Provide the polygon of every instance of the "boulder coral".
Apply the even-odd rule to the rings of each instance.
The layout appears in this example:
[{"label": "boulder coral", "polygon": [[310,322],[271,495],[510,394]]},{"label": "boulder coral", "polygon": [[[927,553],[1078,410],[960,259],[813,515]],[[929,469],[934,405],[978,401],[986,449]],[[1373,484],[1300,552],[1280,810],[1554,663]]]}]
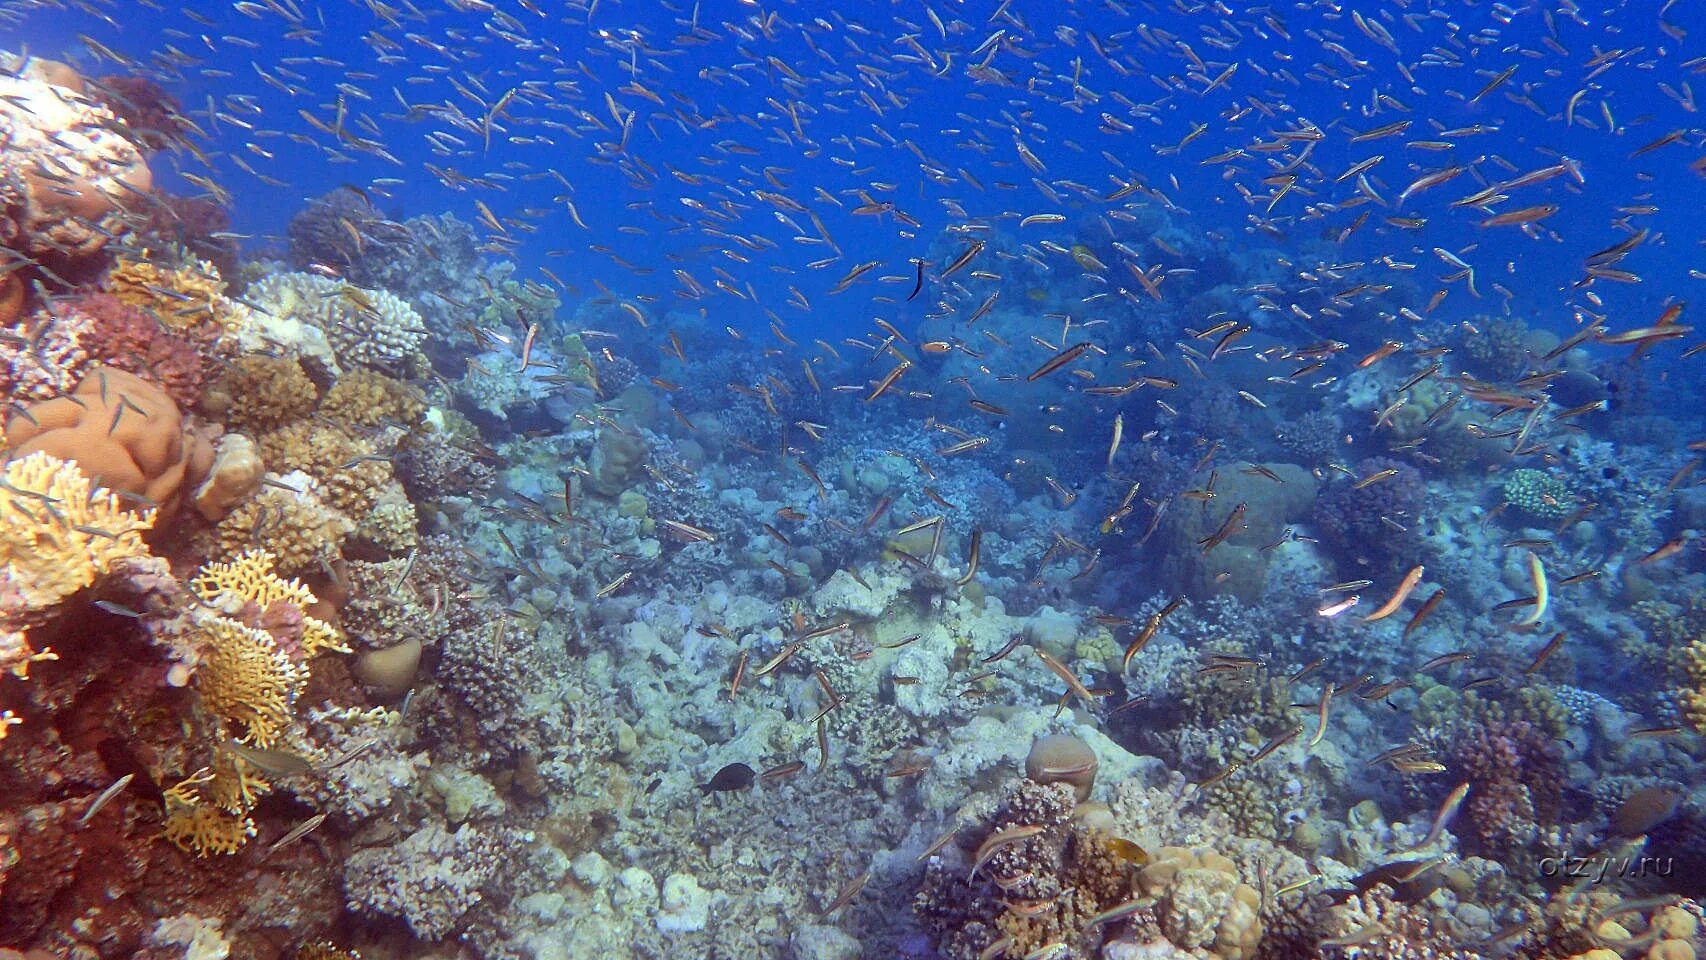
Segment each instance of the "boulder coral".
[{"label": "boulder coral", "polygon": [[15,457],[43,451],[57,458],[77,462],[81,470],[105,488],[130,495],[143,505],[157,506],[164,521],[174,516],[182,495],[206,476],[213,461],[213,444],[186,422],[175,403],[162,389],[128,372],[101,368],[91,372],[70,394],[15,410],[5,423],[6,444]]}]

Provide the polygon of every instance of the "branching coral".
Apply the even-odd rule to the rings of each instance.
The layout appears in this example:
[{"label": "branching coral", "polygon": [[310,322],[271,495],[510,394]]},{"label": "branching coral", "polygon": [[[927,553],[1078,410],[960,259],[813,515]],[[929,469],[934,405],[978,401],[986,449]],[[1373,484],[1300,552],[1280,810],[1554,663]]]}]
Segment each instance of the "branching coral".
[{"label": "branching coral", "polygon": [[407,303],[384,290],[365,289],[325,277],[303,273],[272,274],[249,286],[246,296],[264,312],[317,328],[330,346],[338,366],[362,366],[383,370],[403,370],[412,363],[427,332],[418,313]]},{"label": "branching coral", "polygon": [[271,357],[263,355],[246,355],[236,359],[224,369],[222,377],[208,392],[203,405],[210,414],[223,420],[230,426],[255,432],[269,431],[306,417],[313,411],[318,400],[318,389],[303,370],[299,361],[290,357]]},{"label": "branching coral", "polygon": [[1323,947],[1344,947],[1349,956],[1403,958],[1407,960],[1469,960],[1474,954],[1453,944],[1450,936],[1435,925],[1427,915],[1418,908],[1396,902],[1387,886],[1377,886],[1365,893],[1353,896],[1333,910],[1327,930],[1329,936],[1321,942]]},{"label": "branching coral", "polygon": [[1441,760],[1450,768],[1450,782],[1468,782],[1471,788],[1463,807],[1463,827],[1458,831],[1466,850],[1487,852],[1491,856],[1509,856],[1545,839],[1541,829],[1556,823],[1561,810],[1564,773],[1561,752],[1552,737],[1529,720],[1491,717],[1479,722],[1456,724],[1431,732],[1426,740],[1437,749]]},{"label": "branching coral", "polygon": [[1084,957],[1085,939],[1099,937],[1103,932],[1088,925],[1091,917],[1134,898],[1134,870],[1145,858],[1135,845],[1073,822],[1076,795],[1070,782],[1041,784],[1025,779],[1010,787],[1004,806],[986,829],[978,831],[988,855],[968,879],[966,868],[932,858],[914,902],[915,911],[939,934],[941,953],[957,960],[969,960],[1004,943],[1007,956],[1023,956],[1053,941],[1072,945],[1072,951],[1061,956]]},{"label": "branching coral", "polygon": [[1336,548],[1358,559],[1370,572],[1381,572],[1414,556],[1419,517],[1426,495],[1426,486],[1417,468],[1385,458],[1367,458],[1356,465],[1356,476],[1366,478],[1390,470],[1396,471],[1390,478],[1364,485],[1346,478],[1324,488],[1311,516],[1323,535]]},{"label": "branching coral", "polygon": [[354,524],[348,517],[326,505],[313,490],[313,481],[304,474],[288,474],[278,482],[294,487],[297,492],[279,487],[267,487],[242,502],[223,519],[213,533],[212,553],[229,558],[252,548],[264,548],[277,557],[278,568],[289,576],[321,571],[321,560],[329,561],[339,555],[345,538],[354,530]]},{"label": "branching coral", "polygon": [[93,293],[77,298],[71,309],[88,320],[79,342],[92,361],[112,369],[128,371],[163,388],[184,410],[195,406],[212,361],[213,344],[218,332],[205,324],[167,328],[135,307],[110,294]]},{"label": "branching coral", "polygon": [[388,421],[410,426],[419,421],[426,408],[419,389],[371,370],[355,370],[344,375],[333,385],[320,405],[319,412],[334,421],[346,426],[375,427]]}]

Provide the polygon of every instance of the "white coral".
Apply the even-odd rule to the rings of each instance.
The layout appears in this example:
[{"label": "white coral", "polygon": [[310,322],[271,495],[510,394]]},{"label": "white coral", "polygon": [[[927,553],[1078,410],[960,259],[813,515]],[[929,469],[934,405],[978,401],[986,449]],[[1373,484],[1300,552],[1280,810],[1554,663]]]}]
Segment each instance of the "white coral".
[{"label": "white coral", "polygon": [[[323,336],[338,367],[357,366],[394,371],[406,365],[415,357],[428,332],[415,308],[387,291],[359,288],[339,280],[306,273],[278,273],[265,277],[251,285],[246,293],[251,305],[271,317],[265,322],[282,331],[290,330],[293,323],[311,326]],[[313,336],[297,334],[306,343],[312,343]]]}]

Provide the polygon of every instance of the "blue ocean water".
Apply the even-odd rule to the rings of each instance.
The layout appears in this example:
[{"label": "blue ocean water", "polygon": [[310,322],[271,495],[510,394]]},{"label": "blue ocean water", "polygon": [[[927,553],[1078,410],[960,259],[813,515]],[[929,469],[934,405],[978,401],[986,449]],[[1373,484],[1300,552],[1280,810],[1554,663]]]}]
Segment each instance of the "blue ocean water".
[{"label": "blue ocean water", "polygon": [[[8,65],[4,243],[18,283],[6,328],[9,535],[0,652],[6,841],[24,854],[0,870],[0,945],[77,956],[992,957],[1689,956],[1700,946],[1706,633],[1695,288],[1701,281],[1700,9],[1693,3],[802,3],[243,0],[220,4],[0,3]],[[144,546],[77,519],[61,565],[37,453],[157,510]],[[152,188],[86,187],[111,201],[95,216],[62,212],[105,163],[148,167]],[[253,549],[308,594],[208,586]],[[151,400],[112,400],[108,369],[136,375]]]}]

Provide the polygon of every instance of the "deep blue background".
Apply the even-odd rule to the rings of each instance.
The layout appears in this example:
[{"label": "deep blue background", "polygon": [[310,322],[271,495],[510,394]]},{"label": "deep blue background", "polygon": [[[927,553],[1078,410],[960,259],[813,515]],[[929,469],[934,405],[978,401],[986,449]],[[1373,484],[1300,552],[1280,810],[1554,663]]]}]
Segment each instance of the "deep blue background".
[{"label": "deep blue background", "polygon": [[[949,29],[945,39],[920,3],[756,4],[707,1],[695,6],[599,2],[589,22],[585,5],[488,3],[419,2],[428,18],[388,21],[363,2],[302,3],[299,24],[255,4],[160,5],[110,3],[102,17],[62,9],[30,12],[7,45],[75,61],[94,74],[124,69],[91,62],[78,33],[130,56],[164,83],[210,133],[209,104],[258,127],[249,133],[223,123],[207,143],[217,178],[237,195],[236,230],[277,236],[303,201],[345,182],[366,187],[396,216],[446,211],[477,221],[476,199],[533,227],[508,227],[524,268],[543,266],[591,295],[595,279],[624,295],[649,294],[669,308],[678,268],[712,288],[721,267],[741,290],[752,283],[759,306],[722,293],[680,306],[750,330],[764,330],[769,307],[797,334],[839,336],[881,316],[904,324],[929,305],[872,303],[872,294],[903,298],[912,285],[908,257],[942,254],[929,242],[958,218],[945,200],[974,218],[1052,212],[1087,218],[1105,204],[1045,199],[1012,147],[1015,124],[1053,182],[1071,181],[1104,195],[1115,188],[1107,153],[1184,208],[1198,228],[1273,242],[1248,231],[1266,203],[1247,204],[1208,157],[1310,122],[1329,133],[1310,158],[1326,176],[1325,192],[1282,198],[1272,216],[1300,251],[1345,228],[1361,209],[1299,220],[1308,205],[1351,198],[1353,182],[1329,182],[1357,159],[1385,154],[1372,175],[1389,203],[1423,170],[1477,160],[1486,177],[1514,176],[1568,156],[1579,162],[1585,186],[1563,177],[1518,191],[1500,209],[1555,202],[1562,209],[1533,232],[1475,226],[1485,214],[1447,205],[1478,188],[1472,173],[1373,216],[1334,256],[1344,263],[1386,255],[1417,266],[1400,277],[1430,291],[1449,270],[1431,248],[1456,250],[1476,266],[1481,302],[1456,284],[1436,316],[1456,320],[1501,309],[1495,281],[1512,290],[1519,316],[1568,330],[1572,304],[1598,309],[1575,288],[1584,256],[1629,235],[1620,218],[1653,234],[1623,265],[1645,282],[1595,285],[1615,328],[1649,324],[1666,299],[1691,295],[1706,181],[1687,169],[1701,154],[1699,133],[1633,160],[1638,146],[1699,120],[1659,88],[1699,84],[1700,5],[1675,2],[1663,15],[1687,40],[1660,30],[1660,1],[1621,3],[1580,23],[1531,8],[1506,22],[1499,4],[1377,4],[1402,56],[1365,36],[1349,15],[1320,7],[1267,14],[1110,3],[931,4]],[[769,190],[768,166],[793,200],[817,212],[840,248],[839,260],[815,271],[804,264],[836,255],[825,246],[800,244],[753,190]],[[301,118],[303,110],[331,123],[342,83],[367,94],[343,93],[353,132],[368,118],[398,165],[337,146]],[[478,122],[482,108],[451,81],[491,104],[518,87],[486,150],[480,134],[427,115],[405,120],[401,103],[453,105]],[[993,62],[1015,85],[976,83],[964,74],[971,53],[1000,28],[1008,31]],[[1405,148],[1403,143],[1474,123],[1498,128],[1440,154]],[[918,219],[920,228],[851,213],[861,189]],[[1261,196],[1272,155],[1251,154],[1235,179]],[[855,263],[882,260],[861,285],[833,299],[824,292]],[[1406,134],[1353,145],[1347,132],[1411,119]],[[607,95],[638,116],[621,155]],[[182,152],[157,159],[156,168],[205,173],[198,159]],[[1388,214],[1429,217],[1427,229],[1405,232],[1379,223]],[[707,230],[766,238],[774,247],[754,252]],[[1074,71],[1096,101],[1065,107]],[[488,183],[448,187],[425,163]],[[1476,104],[1467,100],[1510,65],[1515,75]],[[1209,129],[1175,156],[1158,154],[1204,122]],[[910,142],[953,180],[941,184],[925,174]],[[1636,50],[1590,79],[1596,55]],[[1070,243],[1073,224],[1023,234]],[[270,186],[236,168],[233,155],[287,186]],[[811,313],[785,305],[790,284],[811,299]],[[1103,112],[1135,127],[1130,133],[1099,131]],[[426,138],[448,132],[466,145],[446,153]],[[1218,90],[1199,92],[1230,62],[1239,69]],[[1572,127],[1561,119],[1567,100],[1585,87]],[[946,71],[917,62],[909,35]],[[261,80],[261,69],[296,89],[289,95]],[[1356,281],[1391,281],[1385,268],[1356,274]],[[561,199],[567,195],[590,230],[575,226]],[[1655,204],[1656,214],[1626,215],[1618,207]],[[1196,77],[1181,42],[1209,68]],[[198,189],[167,174],[161,181],[185,193]],[[1126,72],[1093,50],[1090,35]]]}]

